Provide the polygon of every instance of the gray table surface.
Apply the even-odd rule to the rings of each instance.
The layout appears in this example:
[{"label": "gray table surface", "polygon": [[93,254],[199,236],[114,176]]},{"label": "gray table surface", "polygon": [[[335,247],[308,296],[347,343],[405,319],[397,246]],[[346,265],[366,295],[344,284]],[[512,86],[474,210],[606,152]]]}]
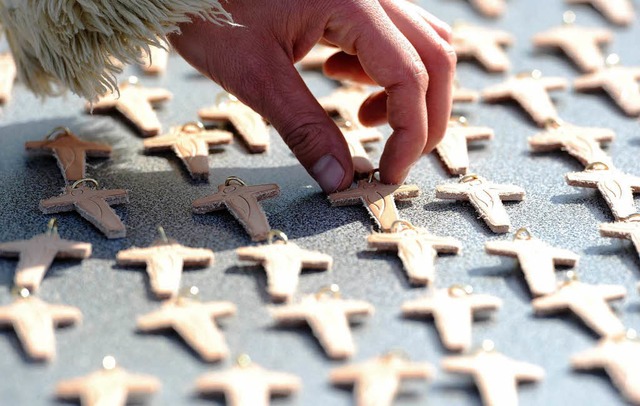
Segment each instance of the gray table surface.
[{"label": "gray table surface", "polygon": [[[65,125],[87,139],[106,141],[115,148],[111,161],[90,161],[88,172],[106,187],[130,189],[130,203],[116,208],[129,229],[126,239],[109,241],[76,214],[59,214],[61,236],[93,243],[94,255],[81,263],[58,261],[48,273],[38,293],[44,300],[78,306],[85,316],[82,325],[57,330],[57,359],[47,364],[28,362],[12,330],[0,331],[0,405],[35,405],[56,404],[52,394],[55,382],[99,369],[102,356],[112,353],[126,369],[159,377],[164,387],[149,402],[157,405],[208,404],[222,400],[197,398],[193,390],[194,380],[204,372],[228,368],[232,360],[211,364],[203,363],[174,333],[143,335],[135,332],[135,318],[156,308],[144,270],[115,266],[115,253],[131,246],[146,246],[155,239],[155,225],[162,224],[170,236],[187,245],[212,248],[217,256],[212,267],[184,272],[182,284],[199,286],[204,300],[231,300],[239,307],[237,315],[221,321],[222,329],[233,354],[247,353],[262,366],[299,375],[304,383],[302,391],[293,397],[274,400],[274,404],[301,405],[350,405],[351,392],[331,387],[327,379],[330,369],[345,363],[328,360],[307,328],[276,328],[269,316],[264,271],[237,261],[234,249],[251,243],[231,214],[193,215],[190,210],[191,201],[207,194],[231,174],[254,184],[277,181],[283,190],[280,197],[263,202],[271,224],[302,246],[331,254],[335,261],[332,272],[306,272],[300,279],[299,294],[315,292],[321,286],[338,282],[345,297],[367,300],[375,305],[376,313],[352,329],[359,350],[353,361],[363,361],[393,348],[404,349],[414,359],[437,364],[446,353],[431,322],[403,319],[400,314],[401,302],[426,294],[423,288],[411,287],[396,255],[369,251],[364,240],[373,225],[362,207],[333,208],[272,129],[272,147],[267,154],[249,156],[241,141],[210,154],[211,183],[192,182],[179,160],[170,154],[144,155],[139,137],[117,117],[84,115],[81,100],[71,96],[40,101],[18,83],[12,100],[4,106],[0,119],[0,241],[28,238],[45,230],[48,217],[38,211],[38,200],[58,194],[63,183],[53,158],[28,156],[23,142],[40,138],[55,126]],[[520,386],[521,404],[611,404],[624,403],[604,373],[573,373],[569,366],[569,356],[596,344],[596,337],[571,316],[542,318],[532,315],[529,292],[514,260],[485,255],[484,242],[512,238],[491,233],[470,205],[434,199],[434,186],[450,180],[436,156],[426,156],[416,166],[407,181],[421,186],[421,197],[399,205],[401,216],[436,233],[462,239],[465,251],[459,256],[445,256],[437,259],[437,288],[457,283],[471,284],[477,292],[494,294],[505,300],[502,310],[473,326],[474,342],[492,338],[500,351],[514,358],[543,366],[547,375],[542,383]],[[579,272],[583,281],[624,285],[629,296],[614,306],[627,327],[640,327],[640,301],[635,288],[640,262],[630,242],[599,238],[597,224],[613,220],[602,198],[594,191],[575,189],[564,184],[563,173],[582,169],[578,163],[561,153],[530,154],[526,140],[538,130],[517,106],[476,104],[455,106],[474,124],[494,127],[496,139],[471,148],[472,169],[494,181],[518,184],[527,190],[527,201],[506,205],[514,227],[527,226],[541,239],[581,254]],[[474,13],[464,0],[431,0],[422,4],[449,23],[460,19],[510,30],[518,40],[509,50],[514,72],[537,68],[547,74],[573,78],[578,71],[559,53],[533,51],[529,37],[560,22],[565,7],[562,1],[510,0],[506,15],[497,21],[486,20]],[[609,150],[618,168],[640,175],[638,121],[624,116],[603,94],[575,94],[570,90],[553,94],[561,117],[578,125],[610,127],[618,133]],[[157,113],[165,128],[194,119],[196,110],[212,102],[219,89],[199,75],[176,55],[171,56],[167,75],[141,79],[144,85],[167,87],[175,98]],[[479,395],[468,378],[439,372],[431,383],[410,383],[395,404],[480,404]],[[627,29],[613,28],[589,6],[574,7],[581,25],[611,27],[616,35],[608,50],[620,54],[625,65],[640,65],[638,49],[639,23]],[[504,76],[488,74],[473,62],[459,63],[458,77],[463,86],[477,89],[501,81]],[[0,264],[0,304],[10,303],[15,260],[1,259]],[[336,85],[318,73],[307,72],[303,75],[316,96],[328,95]],[[383,145],[376,145],[370,152],[377,161]]]}]

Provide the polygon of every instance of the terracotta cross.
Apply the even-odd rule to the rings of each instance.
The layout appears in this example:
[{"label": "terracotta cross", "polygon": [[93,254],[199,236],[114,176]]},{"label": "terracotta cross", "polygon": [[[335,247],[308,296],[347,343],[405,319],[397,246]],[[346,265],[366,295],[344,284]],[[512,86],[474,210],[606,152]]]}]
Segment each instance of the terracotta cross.
[{"label": "terracotta cross", "polygon": [[[262,116],[257,113],[249,107],[241,102],[235,97],[221,92],[216,99],[215,105],[198,110],[198,115],[201,120],[206,121],[228,122],[233,126],[248,148],[250,153],[261,153],[267,151],[270,145],[269,130]],[[228,98],[228,100],[223,100],[223,96]]]},{"label": "terracotta cross", "polygon": [[357,174],[368,174],[375,170],[375,168],[371,161],[363,144],[381,141],[383,137],[379,130],[375,128],[366,128],[362,127],[358,128],[354,128],[350,123],[345,127],[340,128],[347,143],[354,165],[354,169]]},{"label": "terracotta cross", "polygon": [[339,88],[333,91],[329,96],[322,97],[317,99],[328,114],[336,114],[345,121],[350,123],[354,129],[363,127],[358,116],[361,105],[372,93],[364,86],[351,84]]},{"label": "terracotta cross", "polygon": [[17,68],[13,56],[9,51],[4,53],[0,54],[0,103],[5,103],[9,101],[17,75]]},{"label": "terracotta cross", "polygon": [[[108,239],[122,238],[126,236],[126,228],[120,219],[110,206],[119,204],[128,203],[128,191],[121,189],[99,189],[99,183],[93,179],[82,179],[75,182],[70,186],[66,186],[62,195],[44,200],[40,200],[40,210],[45,214],[75,211],[106,235]],[[93,183],[95,188],[88,187],[82,183]]]},{"label": "terracotta cross", "polygon": [[325,62],[333,55],[340,51],[340,49],[335,47],[317,44],[299,61],[299,65],[301,69],[306,70],[322,70]]},{"label": "terracotta cross", "polygon": [[164,39],[159,39],[159,46],[149,46],[149,52],[144,52],[142,59],[140,62],[140,66],[143,72],[147,75],[152,75],[154,76],[166,73],[169,56],[169,49],[168,51],[169,44]]},{"label": "terracotta cross", "polygon": [[479,94],[477,91],[461,87],[458,82],[454,82],[452,93],[452,103],[469,103],[476,102],[479,98]]},{"label": "terracotta cross", "polygon": [[494,350],[493,342],[485,341],[483,345],[483,349],[473,354],[458,356],[444,357],[441,366],[447,372],[472,375],[475,381],[484,405],[518,405],[517,386],[519,382],[526,381],[534,382],[544,379],[544,371],[541,367],[528,363],[514,360]]},{"label": "terracotta cross", "polygon": [[603,368],[609,376],[613,383],[627,400],[634,404],[640,404],[640,341],[635,330],[629,330],[625,333],[615,336],[603,337],[595,347],[581,352],[571,357],[571,366],[577,370],[590,370]]},{"label": "terracotta cross", "polygon": [[600,89],[604,90],[626,115],[634,117],[640,115],[640,87],[638,83],[640,79],[640,67],[634,67],[616,66],[617,56],[611,54],[607,59],[609,66],[598,71],[581,76],[574,80],[574,90],[581,92],[592,91]]},{"label": "terracotta cross", "polygon": [[49,361],[55,357],[55,341],[54,328],[78,323],[82,320],[82,315],[79,309],[70,306],[49,304],[31,295],[29,289],[21,288],[15,301],[8,305],[0,306],[0,327],[9,326],[13,328],[26,354],[32,359],[42,361]]},{"label": "terracotta cross", "polygon": [[412,185],[391,185],[383,184],[375,179],[372,172],[368,178],[358,181],[356,187],[345,191],[333,193],[328,196],[330,202],[332,206],[347,206],[362,203],[367,209],[377,225],[384,231],[390,230],[393,223],[399,219],[399,214],[394,200],[405,200],[417,197],[420,193],[419,187]]},{"label": "terracotta cross", "polygon": [[116,256],[116,260],[119,265],[130,266],[145,266],[150,279],[151,289],[158,298],[168,298],[176,295],[179,290],[183,267],[208,267],[214,262],[214,252],[208,249],[186,247],[173,240],[168,239],[162,227],[158,227],[160,238],[149,247],[141,248],[134,247],[126,250],[119,251]]},{"label": "terracotta cross", "polygon": [[[259,246],[250,246],[238,248],[236,252],[239,260],[257,262],[263,266],[267,275],[267,290],[273,301],[289,301],[296,291],[300,274],[303,268],[307,269],[328,270],[332,267],[333,260],[331,256],[320,252],[303,249],[288,240],[287,236],[279,230],[272,230],[268,236],[268,244]],[[273,242],[276,235],[280,240]]]},{"label": "terracotta cross", "polygon": [[565,310],[569,310],[582,320],[585,324],[600,336],[613,336],[624,332],[625,328],[618,316],[614,314],[607,302],[624,298],[627,290],[621,285],[592,285],[580,282],[574,272],[570,272],[567,281],[560,285],[557,291],[533,300],[532,305],[536,313],[542,315],[551,314]]},{"label": "terracotta cross", "polygon": [[208,179],[209,173],[208,157],[210,148],[214,146],[232,143],[233,137],[231,132],[220,130],[206,130],[202,124],[198,122],[191,122],[181,126],[172,128],[169,134],[144,140],[143,144],[145,151],[152,152],[157,151],[172,150],[183,162],[192,178],[195,179]]},{"label": "terracotta cross", "polygon": [[629,0],[565,0],[569,4],[588,4],[595,8],[611,22],[618,25],[630,25],[635,19],[635,14],[632,2]]},{"label": "terracotta cross", "polygon": [[597,188],[610,208],[616,220],[622,220],[634,214],[637,210],[635,206],[633,195],[635,193],[640,193],[640,177],[629,175],[618,170],[602,162],[596,162],[587,166],[583,172],[575,172],[566,174],[565,179],[568,185],[577,187],[592,188]]},{"label": "terracotta cross", "polygon": [[248,356],[242,354],[238,359],[236,366],[226,371],[209,373],[201,376],[196,382],[196,391],[202,394],[224,393],[228,406],[269,406],[271,395],[287,396],[299,391],[301,387],[301,380],[295,375],[267,370],[252,362]]},{"label": "terracotta cross", "polygon": [[473,127],[468,125],[465,117],[460,117],[456,120],[450,120],[447,130],[443,139],[436,147],[436,151],[447,168],[452,175],[466,174],[469,166],[468,143],[481,140],[491,140],[494,136],[494,132],[491,128],[485,127]]},{"label": "terracotta cross", "polygon": [[608,223],[600,224],[599,228],[601,236],[605,237],[629,239],[634,245],[639,255],[640,255],[640,214],[634,214],[621,221],[613,223]]},{"label": "terracotta cross", "polygon": [[112,149],[109,145],[100,143],[85,141],[75,136],[68,128],[62,127],[57,127],[45,137],[45,141],[30,141],[25,143],[25,149],[29,151],[36,151],[50,153],[56,158],[59,167],[66,182],[73,182],[82,179],[86,176],[85,170],[87,157],[106,158],[110,157]]},{"label": "terracotta cross", "polygon": [[435,279],[435,260],[439,253],[452,254],[458,254],[462,248],[459,240],[449,237],[441,237],[431,234],[427,229],[417,228],[403,220],[398,220],[392,226],[388,233],[373,233],[367,237],[368,247],[380,250],[397,251],[398,255],[402,262],[412,284],[419,285],[426,285],[432,283]]},{"label": "terracotta cross", "polygon": [[478,10],[482,14],[488,17],[497,17],[503,14],[504,10],[506,9],[506,5],[505,0],[470,0],[470,1],[474,8]]},{"label": "terracotta cross", "polygon": [[457,24],[454,28],[452,34],[452,45],[457,55],[460,59],[467,58],[474,58],[487,70],[491,72],[503,72],[509,70],[511,64],[503,47],[513,44],[515,40],[511,34],[505,31],[491,29],[465,24]]},{"label": "terracotta cross", "polygon": [[444,346],[451,351],[461,351],[470,349],[472,338],[472,325],[474,313],[491,311],[499,309],[502,305],[502,300],[494,296],[481,294],[474,294],[471,286],[454,285],[446,289],[435,290],[432,294],[419,299],[406,302],[402,305],[403,315],[407,317],[417,317],[432,316]]},{"label": "terracotta cross", "polygon": [[236,219],[240,222],[251,237],[253,241],[260,241],[266,239],[270,230],[267,218],[259,203],[260,200],[276,197],[281,193],[278,184],[248,185],[238,178],[233,176],[226,179],[225,183],[218,186],[218,191],[211,195],[195,200],[192,204],[193,213],[204,214],[213,211],[221,210],[226,207]]},{"label": "terracotta cross", "polygon": [[137,318],[137,329],[142,332],[153,332],[161,330],[172,329],[181,336],[186,343],[206,361],[212,362],[225,358],[229,352],[225,339],[215,323],[215,319],[235,315],[237,306],[230,302],[201,302],[196,298],[199,292],[196,287],[191,287],[188,291],[180,294],[174,298],[165,301],[160,309]]},{"label": "terracotta cross", "polygon": [[148,375],[131,374],[115,364],[115,358],[108,356],[103,359],[103,369],[84,376],[62,381],[57,384],[55,390],[55,395],[60,399],[74,400],[79,399],[82,406],[104,406],[108,405],[119,406],[124,406],[130,396],[138,398],[142,395],[152,394],[160,389],[161,384],[156,378]]},{"label": "terracotta cross", "polygon": [[527,140],[532,151],[537,152],[544,152],[558,150],[562,150],[574,157],[585,166],[595,162],[604,162],[609,165],[612,164],[609,156],[602,148],[600,144],[612,142],[615,137],[615,132],[609,129],[599,128],[581,127],[566,123],[553,120],[548,123],[545,131],[536,134]]},{"label": "terracotta cross", "polygon": [[552,247],[544,242],[533,237],[527,229],[521,228],[516,233],[513,241],[490,241],[485,244],[485,250],[488,254],[513,257],[517,258],[531,293],[535,296],[553,294],[556,290],[555,266],[567,266],[572,267],[577,266],[579,259],[578,255],[569,250]]},{"label": "terracotta cross", "polygon": [[532,40],[535,47],[543,47],[547,48],[551,47],[561,49],[583,72],[594,72],[604,67],[605,62],[603,54],[600,48],[600,44],[610,43],[613,39],[613,34],[610,30],[602,28],[591,28],[576,26],[569,20],[565,19],[566,24],[535,35]]},{"label": "terracotta cross", "polygon": [[331,287],[321,290],[316,294],[303,297],[299,303],[282,305],[277,307],[272,307],[272,315],[279,325],[307,323],[325,351],[328,357],[335,359],[341,359],[351,357],[355,352],[355,347],[349,325],[350,318],[356,316],[364,316],[371,315],[374,310],[372,305],[364,301],[354,300],[345,300],[340,297],[338,285],[331,285]]},{"label": "terracotta cross", "polygon": [[405,356],[393,352],[389,353],[359,364],[342,366],[333,369],[330,374],[330,380],[333,385],[348,385],[354,387],[355,397],[355,406],[391,406],[399,390],[401,382],[408,379],[417,380],[426,380],[434,377],[434,368],[426,362],[412,362]]},{"label": "terracotta cross", "polygon": [[457,184],[445,184],[436,186],[436,198],[442,199],[465,200],[470,201],[492,231],[496,233],[505,233],[509,231],[510,227],[510,219],[501,201],[522,201],[525,197],[525,191],[518,186],[497,184],[490,182],[483,178],[475,174],[462,176]]},{"label": "terracotta cross", "polygon": [[548,91],[559,90],[563,90],[568,86],[567,79],[556,77],[542,77],[540,71],[534,71],[530,74],[524,74],[513,77],[505,82],[485,88],[482,93],[482,97],[485,102],[500,102],[510,99],[514,99],[532,118],[539,126],[543,126],[551,119],[559,120],[557,112],[548,94]]},{"label": "terracotta cross", "polygon": [[46,233],[37,235],[28,240],[22,240],[0,243],[0,257],[18,257],[19,259],[14,278],[14,283],[17,287],[26,288],[33,293],[38,289],[45,274],[55,259],[84,259],[91,256],[92,248],[91,243],[80,242],[61,239],[57,231],[57,220],[51,219]]},{"label": "terracotta cross", "polygon": [[111,94],[102,98],[96,102],[87,104],[86,109],[88,112],[105,113],[116,110],[120,113],[135,126],[143,137],[155,136],[161,132],[161,124],[153,108],[153,106],[172,99],[172,93],[162,88],[146,88],[139,85],[137,78],[131,77],[128,82],[121,84],[119,90],[119,94]]}]

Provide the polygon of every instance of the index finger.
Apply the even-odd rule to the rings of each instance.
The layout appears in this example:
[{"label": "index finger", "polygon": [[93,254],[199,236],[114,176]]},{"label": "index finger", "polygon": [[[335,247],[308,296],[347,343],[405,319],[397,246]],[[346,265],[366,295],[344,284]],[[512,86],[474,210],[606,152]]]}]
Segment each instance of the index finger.
[{"label": "index finger", "polygon": [[396,184],[403,182],[412,166],[419,158],[426,145],[428,135],[428,122],[426,96],[429,80],[428,73],[417,51],[393,23],[377,1],[368,1],[355,3],[344,3],[334,11],[327,24],[325,36],[329,41],[341,47],[346,53],[357,55],[364,70],[376,83],[385,88],[387,95],[387,106],[388,120],[393,132],[384,149],[380,163],[380,176],[382,182]]}]

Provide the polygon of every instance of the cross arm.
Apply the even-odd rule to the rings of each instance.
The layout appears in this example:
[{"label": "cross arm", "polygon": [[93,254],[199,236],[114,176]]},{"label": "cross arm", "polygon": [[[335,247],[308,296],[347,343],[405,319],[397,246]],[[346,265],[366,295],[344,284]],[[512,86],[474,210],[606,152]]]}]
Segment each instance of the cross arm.
[{"label": "cross arm", "polygon": [[474,374],[476,371],[476,361],[474,357],[470,356],[452,356],[446,357],[441,361],[441,368],[448,372],[467,374]]},{"label": "cross arm", "polygon": [[127,387],[129,391],[135,394],[150,393],[154,392],[160,389],[161,385],[160,381],[156,378],[151,376],[138,374],[131,374],[127,373],[126,382]]},{"label": "cross arm", "polygon": [[570,361],[572,368],[576,369],[585,370],[591,369],[598,368],[602,367],[606,361],[607,357],[606,351],[599,345],[595,347],[576,354],[571,357]]},{"label": "cross arm", "polygon": [[138,317],[136,323],[137,329],[143,332],[152,331],[160,329],[165,329],[171,327],[174,319],[172,314],[165,309],[160,309]]},{"label": "cross arm", "polygon": [[512,361],[513,363],[513,368],[515,372],[517,379],[523,381],[538,381],[544,379],[545,374],[544,369],[539,366],[529,363],[516,361]]},{"label": "cross arm", "polygon": [[304,268],[309,269],[330,269],[333,263],[333,259],[330,255],[315,251],[300,249],[301,261]]},{"label": "cross arm", "polygon": [[499,298],[494,296],[483,294],[473,294],[468,297],[472,309],[477,311],[499,309],[502,305],[503,301]]},{"label": "cross arm", "polygon": [[81,397],[82,394],[87,391],[88,387],[90,383],[87,377],[78,377],[62,381],[57,384],[55,388],[55,393],[56,397],[63,399],[73,399]]},{"label": "cross arm", "polygon": [[374,308],[371,304],[365,301],[357,300],[342,300],[342,307],[347,315],[350,316],[368,315],[373,314]]},{"label": "cross arm", "polygon": [[48,309],[51,314],[52,318],[57,326],[63,325],[67,325],[77,323],[82,320],[82,313],[78,308],[70,306],[62,305],[48,305]]},{"label": "cross arm", "polygon": [[232,303],[227,301],[228,302],[210,302],[203,304],[209,314],[213,317],[222,317],[234,315],[236,313],[237,309],[236,305]]},{"label": "cross arm", "polygon": [[435,310],[435,304],[433,299],[429,298],[423,298],[411,301],[403,303],[401,308],[404,315],[407,316],[427,315],[432,314]]},{"label": "cross arm", "polygon": [[269,388],[272,394],[276,394],[284,395],[289,394],[295,392],[299,390],[301,386],[301,380],[297,376],[287,373],[268,371],[266,375],[266,378],[268,382]]}]

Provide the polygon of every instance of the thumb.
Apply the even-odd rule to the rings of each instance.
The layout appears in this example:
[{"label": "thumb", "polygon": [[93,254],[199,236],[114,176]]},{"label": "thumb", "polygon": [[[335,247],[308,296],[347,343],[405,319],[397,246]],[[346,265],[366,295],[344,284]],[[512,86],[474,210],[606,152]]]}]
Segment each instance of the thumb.
[{"label": "thumb", "polygon": [[352,183],[354,171],[351,155],[347,144],[339,128],[327,114],[309,90],[290,60],[280,48],[261,56],[254,54],[251,58],[255,63],[248,61],[243,65],[244,70],[239,87],[227,82],[230,91],[246,104],[255,110],[269,121],[279,133],[299,161],[317,182],[325,193],[329,193],[348,188]]}]

